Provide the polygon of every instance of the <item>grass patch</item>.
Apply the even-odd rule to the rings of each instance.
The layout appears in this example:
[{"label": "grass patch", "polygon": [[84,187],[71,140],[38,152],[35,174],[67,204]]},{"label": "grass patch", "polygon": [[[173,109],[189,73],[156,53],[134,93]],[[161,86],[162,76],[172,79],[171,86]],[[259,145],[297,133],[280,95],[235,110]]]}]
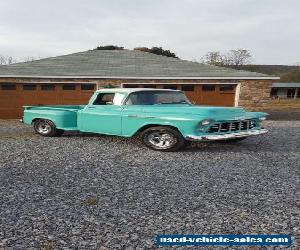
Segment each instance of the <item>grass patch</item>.
[{"label": "grass patch", "polygon": [[16,139],[14,140],[23,139],[28,139],[33,137],[35,135],[31,132],[26,132],[24,133],[0,133],[0,140],[11,139]]},{"label": "grass patch", "polygon": [[84,205],[94,206],[98,204],[98,202],[97,198],[93,197],[89,198],[88,198],[82,202]]},{"label": "grass patch", "polygon": [[42,248],[44,250],[54,250],[54,241],[52,240],[47,240],[47,241]]},{"label": "grass patch", "polygon": [[265,107],[262,108],[266,109],[271,110],[283,110],[287,111],[300,110],[300,99],[277,99],[273,100],[269,103],[263,106]]}]

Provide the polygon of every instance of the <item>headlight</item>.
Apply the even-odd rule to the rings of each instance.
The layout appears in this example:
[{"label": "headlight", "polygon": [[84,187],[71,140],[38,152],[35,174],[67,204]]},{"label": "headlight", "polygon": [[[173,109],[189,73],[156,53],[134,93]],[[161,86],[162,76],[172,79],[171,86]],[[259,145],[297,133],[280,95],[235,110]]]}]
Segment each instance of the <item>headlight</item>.
[{"label": "headlight", "polygon": [[204,119],[206,120],[202,120],[200,123],[200,125],[205,126],[206,126],[214,122],[214,120],[210,119]]},{"label": "headlight", "polygon": [[266,120],[266,117],[260,117],[259,120],[262,121]]}]

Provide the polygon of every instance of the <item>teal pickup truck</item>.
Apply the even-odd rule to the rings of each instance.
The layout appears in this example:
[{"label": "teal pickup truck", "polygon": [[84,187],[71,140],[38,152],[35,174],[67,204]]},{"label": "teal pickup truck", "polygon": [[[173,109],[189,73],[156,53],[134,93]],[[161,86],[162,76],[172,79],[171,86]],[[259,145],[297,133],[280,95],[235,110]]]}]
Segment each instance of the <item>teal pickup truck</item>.
[{"label": "teal pickup truck", "polygon": [[78,131],[120,136],[131,137],[137,134],[141,134],[141,137],[146,146],[156,150],[167,151],[174,151],[183,147],[190,141],[213,141],[217,140],[238,141],[246,138],[250,136],[263,134],[268,131],[261,126],[261,122],[266,119],[266,113],[260,112],[247,112],[243,108],[204,106],[197,106],[190,103],[183,92],[177,90],[155,89],[150,89],[116,88],[114,89],[102,89],[95,92],[87,105],[67,106],[25,106],[23,121],[26,124],[33,124],[35,132],[43,136],[55,136],[62,135],[64,131]]}]

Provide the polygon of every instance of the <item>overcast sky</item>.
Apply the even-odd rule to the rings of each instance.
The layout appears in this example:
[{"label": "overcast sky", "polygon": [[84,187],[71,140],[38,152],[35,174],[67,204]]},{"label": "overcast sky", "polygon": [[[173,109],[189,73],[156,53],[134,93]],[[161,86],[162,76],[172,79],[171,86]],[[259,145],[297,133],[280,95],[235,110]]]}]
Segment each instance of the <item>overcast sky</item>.
[{"label": "overcast sky", "polygon": [[209,51],[224,51],[237,48],[244,48],[250,50],[254,58],[253,62],[259,64],[300,64],[300,0],[294,0],[136,0],[23,0],[0,0],[0,55],[10,55],[19,59],[26,57],[44,57],[65,54],[92,49],[99,45],[115,44],[130,48],[141,46],[161,46],[166,49],[170,49],[183,59],[198,60]]}]

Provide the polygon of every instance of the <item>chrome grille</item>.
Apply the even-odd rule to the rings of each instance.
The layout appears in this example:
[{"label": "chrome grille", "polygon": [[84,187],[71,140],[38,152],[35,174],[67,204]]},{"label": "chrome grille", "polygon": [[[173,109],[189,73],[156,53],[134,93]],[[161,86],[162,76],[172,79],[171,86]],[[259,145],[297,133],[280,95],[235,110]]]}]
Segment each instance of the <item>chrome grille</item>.
[{"label": "chrome grille", "polygon": [[216,123],[209,128],[208,132],[211,133],[219,133],[237,131],[243,131],[252,129],[256,127],[256,125],[254,121],[250,120],[242,120],[240,121],[224,122],[220,122]]}]

